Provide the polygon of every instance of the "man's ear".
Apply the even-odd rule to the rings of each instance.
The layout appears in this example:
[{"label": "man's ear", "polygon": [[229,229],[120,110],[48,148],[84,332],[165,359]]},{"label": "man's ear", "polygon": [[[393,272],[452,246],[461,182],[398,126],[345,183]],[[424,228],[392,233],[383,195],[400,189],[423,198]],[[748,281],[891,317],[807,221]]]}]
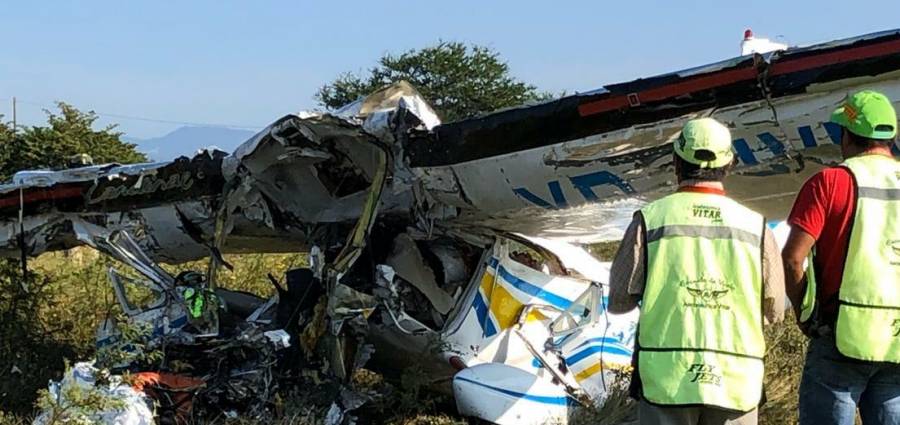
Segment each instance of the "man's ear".
[{"label": "man's ear", "polygon": [[681,173],[681,169],[680,171],[681,166],[679,158],[674,152],[673,154],[674,172],[676,177],[676,181],[678,181]]},{"label": "man's ear", "polygon": [[735,154],[732,159],[730,163],[726,166],[726,170],[727,172],[731,172],[732,170],[738,166],[739,160],[738,162],[738,158]]},{"label": "man's ear", "polygon": [[842,155],[845,159],[849,157],[854,154],[854,148],[853,144],[850,139],[850,136],[846,127],[841,126],[840,141],[840,146]]}]

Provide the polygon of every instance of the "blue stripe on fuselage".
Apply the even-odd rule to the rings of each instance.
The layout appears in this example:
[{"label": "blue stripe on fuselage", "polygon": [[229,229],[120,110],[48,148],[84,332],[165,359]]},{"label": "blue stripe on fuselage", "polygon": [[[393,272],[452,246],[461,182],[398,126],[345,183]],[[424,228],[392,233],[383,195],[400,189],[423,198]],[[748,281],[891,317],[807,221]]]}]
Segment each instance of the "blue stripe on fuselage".
[{"label": "blue stripe on fuselage", "polygon": [[496,328],[494,325],[489,316],[489,310],[487,305],[484,300],[483,296],[480,292],[475,295],[475,299],[473,302],[473,306],[476,311],[476,317],[483,331],[485,336],[494,336],[497,332]]},{"label": "blue stripe on fuselage", "polygon": [[606,353],[626,356],[630,356],[634,353],[619,344],[604,344],[602,345],[592,345],[577,353],[565,358],[565,362],[569,367],[588,357],[595,354]]},{"label": "blue stripe on fuselage", "polygon": [[496,269],[502,278],[516,289],[527,294],[540,299],[554,306],[563,310],[567,309],[572,303],[570,300],[545,290],[540,287],[526,281],[510,273],[506,268],[502,266],[496,258],[491,258],[489,264]]},{"label": "blue stripe on fuselage", "polygon": [[518,392],[485,384],[469,379],[461,377],[455,377],[454,380],[458,380],[493,390],[516,398],[523,399],[540,403],[565,406],[571,404],[578,404],[575,400],[567,396],[558,397],[554,396],[543,396]]}]

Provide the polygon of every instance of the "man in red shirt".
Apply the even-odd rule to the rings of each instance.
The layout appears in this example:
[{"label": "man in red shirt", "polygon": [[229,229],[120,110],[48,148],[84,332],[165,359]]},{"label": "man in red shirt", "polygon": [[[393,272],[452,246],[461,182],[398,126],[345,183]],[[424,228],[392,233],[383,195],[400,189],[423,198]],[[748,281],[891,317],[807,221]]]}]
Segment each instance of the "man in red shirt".
[{"label": "man in red shirt", "polygon": [[[900,167],[890,152],[896,136],[897,118],[891,102],[881,93],[864,91],[852,96],[833,114],[831,120],[842,127],[841,152],[846,161],[840,166],[827,168],[809,179],[799,193],[788,220],[791,232],[782,254],[785,271],[785,287],[803,331],[811,337],[800,389],[800,424],[853,424],[858,406],[864,424],[900,424],[900,365],[894,360],[898,354],[891,335],[878,334],[876,318],[900,313],[900,305],[892,305],[890,300],[899,285],[900,267],[891,260],[891,243],[883,241],[900,232],[896,217]],[[810,273],[805,273],[804,262],[814,247]],[[880,259],[869,270],[858,271],[860,264]],[[814,298],[815,308],[805,308],[811,304]]]}]

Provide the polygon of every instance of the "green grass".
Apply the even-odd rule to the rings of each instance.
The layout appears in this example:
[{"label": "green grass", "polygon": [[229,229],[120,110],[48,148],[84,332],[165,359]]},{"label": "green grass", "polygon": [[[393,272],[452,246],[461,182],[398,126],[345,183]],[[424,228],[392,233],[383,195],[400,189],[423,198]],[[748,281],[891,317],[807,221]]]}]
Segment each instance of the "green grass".
[{"label": "green grass", "polygon": [[588,250],[592,255],[596,257],[602,261],[612,261],[616,253],[619,246],[619,242],[603,242],[588,246]]}]

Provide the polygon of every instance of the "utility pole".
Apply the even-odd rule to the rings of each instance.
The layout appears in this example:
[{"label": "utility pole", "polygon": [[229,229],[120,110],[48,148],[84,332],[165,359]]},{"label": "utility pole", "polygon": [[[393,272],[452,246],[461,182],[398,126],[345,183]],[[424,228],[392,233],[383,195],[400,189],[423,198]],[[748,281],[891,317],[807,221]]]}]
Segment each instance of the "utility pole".
[{"label": "utility pole", "polygon": [[[26,294],[28,291],[28,285],[27,283],[28,277],[27,254],[26,256],[27,248],[25,237],[23,210],[24,208],[24,194],[23,188],[19,187],[19,194],[20,201],[19,210],[19,232],[18,239],[21,256],[20,260],[22,272],[22,280],[20,283],[23,290]],[[17,135],[16,97],[12,96],[12,110],[13,138],[15,139]]]}]

